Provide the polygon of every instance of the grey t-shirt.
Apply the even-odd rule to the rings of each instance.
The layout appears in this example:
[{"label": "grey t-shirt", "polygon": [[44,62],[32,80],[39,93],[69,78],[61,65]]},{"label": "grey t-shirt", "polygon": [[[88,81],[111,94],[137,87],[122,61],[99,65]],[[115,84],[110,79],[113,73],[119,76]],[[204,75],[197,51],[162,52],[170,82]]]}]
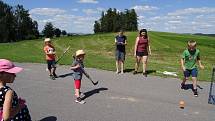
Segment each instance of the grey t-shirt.
[{"label": "grey t-shirt", "polygon": [[79,60],[75,59],[72,64],[72,66],[75,66],[79,64],[80,66],[81,67],[73,70],[75,72],[73,74],[74,80],[81,80],[82,78],[82,76],[84,72],[83,70],[84,66],[83,62]]}]

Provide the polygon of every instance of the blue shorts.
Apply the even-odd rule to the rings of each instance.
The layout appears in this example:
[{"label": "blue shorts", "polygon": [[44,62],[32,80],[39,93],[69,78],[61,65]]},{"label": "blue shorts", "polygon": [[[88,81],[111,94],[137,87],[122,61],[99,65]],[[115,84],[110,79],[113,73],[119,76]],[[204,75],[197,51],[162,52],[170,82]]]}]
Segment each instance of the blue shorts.
[{"label": "blue shorts", "polygon": [[47,60],[47,65],[49,70],[53,68],[56,68],[56,64],[55,60]]},{"label": "blue shorts", "polygon": [[190,77],[191,74],[193,78],[194,77],[197,77],[198,72],[197,68],[196,68],[189,70],[187,68],[185,72],[184,70],[184,77]]},{"label": "blue shorts", "polygon": [[116,54],[115,57],[116,55],[116,60],[119,61],[125,61],[125,52],[123,52],[116,50]]}]

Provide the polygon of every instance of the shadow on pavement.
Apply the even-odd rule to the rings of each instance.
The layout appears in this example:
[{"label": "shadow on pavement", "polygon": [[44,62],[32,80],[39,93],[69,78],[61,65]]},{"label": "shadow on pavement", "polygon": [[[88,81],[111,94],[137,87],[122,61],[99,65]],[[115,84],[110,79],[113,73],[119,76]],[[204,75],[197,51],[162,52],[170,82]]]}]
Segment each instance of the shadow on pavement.
[{"label": "shadow on pavement", "polygon": [[183,89],[186,90],[187,90],[191,89],[192,91],[193,87],[193,84],[185,84]]},{"label": "shadow on pavement", "polygon": [[147,74],[156,73],[156,70],[147,70],[147,72],[146,70]]},{"label": "shadow on pavement", "polygon": [[124,72],[127,73],[134,71],[134,69],[125,69]]},{"label": "shadow on pavement", "polygon": [[50,116],[45,118],[44,118],[39,121],[57,121],[57,118],[54,116]]},{"label": "shadow on pavement", "polygon": [[[193,87],[193,84],[185,84],[184,88],[182,89],[187,90],[191,89],[192,91]],[[202,89],[204,89],[199,85],[197,85],[197,88]]]},{"label": "shadow on pavement", "polygon": [[100,93],[100,91],[104,91],[109,89],[107,88],[101,87],[103,88],[92,89],[94,90],[89,91],[84,93],[85,96],[82,98],[83,100],[97,93]]},{"label": "shadow on pavement", "polygon": [[66,73],[68,74],[63,74],[58,76],[58,78],[64,78],[68,76],[72,76],[73,73]]},{"label": "shadow on pavement", "polygon": [[[156,73],[156,70],[147,70],[146,72],[147,74]],[[126,73],[132,72],[135,70],[133,69],[125,69],[124,71],[125,73],[128,72]],[[136,73],[140,74],[141,73],[142,75],[142,72],[139,71]]]}]

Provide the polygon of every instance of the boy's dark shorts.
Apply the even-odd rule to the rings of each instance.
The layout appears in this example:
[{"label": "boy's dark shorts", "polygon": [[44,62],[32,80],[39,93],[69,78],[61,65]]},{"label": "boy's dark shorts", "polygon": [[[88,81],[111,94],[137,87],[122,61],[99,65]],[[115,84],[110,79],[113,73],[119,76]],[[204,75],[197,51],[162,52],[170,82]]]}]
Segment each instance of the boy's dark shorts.
[{"label": "boy's dark shorts", "polygon": [[136,56],[143,57],[144,56],[148,56],[148,52],[147,51],[141,52],[136,51]]},{"label": "boy's dark shorts", "polygon": [[198,72],[197,68],[196,68],[189,70],[187,68],[185,72],[184,70],[184,77],[190,77],[191,74],[193,78],[194,77],[197,77],[198,73]]},{"label": "boy's dark shorts", "polygon": [[115,57],[117,61],[125,61],[125,52],[120,51],[116,50],[116,54]]},{"label": "boy's dark shorts", "polygon": [[56,68],[56,64],[55,60],[47,60],[48,69]]}]

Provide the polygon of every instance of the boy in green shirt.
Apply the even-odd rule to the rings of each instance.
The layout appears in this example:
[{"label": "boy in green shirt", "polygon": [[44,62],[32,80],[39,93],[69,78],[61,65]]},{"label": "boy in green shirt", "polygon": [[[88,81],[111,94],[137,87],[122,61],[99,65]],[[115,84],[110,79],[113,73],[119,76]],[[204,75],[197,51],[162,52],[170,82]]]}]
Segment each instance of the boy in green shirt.
[{"label": "boy in green shirt", "polygon": [[198,96],[197,87],[197,76],[198,72],[196,63],[197,61],[201,69],[204,69],[204,67],[201,63],[200,58],[200,53],[199,49],[196,49],[196,41],[192,40],[189,40],[188,43],[188,48],[185,50],[184,51],[182,55],[181,62],[181,66],[183,70],[184,74],[184,78],[182,83],[181,84],[181,88],[184,89],[185,87],[185,83],[187,79],[188,81],[189,76],[192,75],[193,87],[194,96],[196,97]]}]

